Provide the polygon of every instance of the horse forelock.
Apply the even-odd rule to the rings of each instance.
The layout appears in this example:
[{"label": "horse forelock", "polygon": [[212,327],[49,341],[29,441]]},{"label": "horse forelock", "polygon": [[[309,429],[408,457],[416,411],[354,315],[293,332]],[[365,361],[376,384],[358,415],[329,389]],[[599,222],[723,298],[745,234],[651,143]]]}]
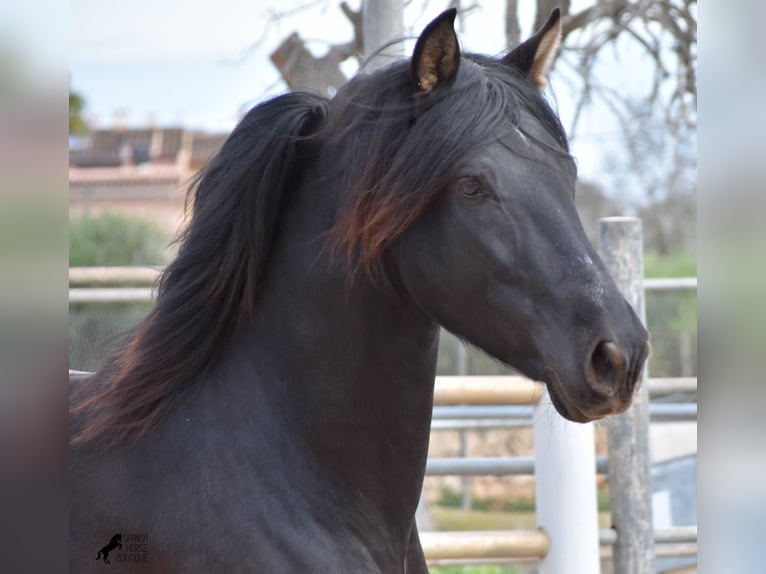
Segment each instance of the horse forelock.
[{"label": "horse forelock", "polygon": [[413,224],[456,176],[467,159],[477,154],[489,142],[500,137],[505,130],[513,129],[539,144],[520,124],[521,111],[525,110],[536,118],[560,146],[559,152],[567,154],[567,140],[557,116],[537,90],[522,74],[499,60],[473,54],[464,56],[455,85],[420,99],[413,95],[406,63],[395,64],[372,75],[357,77],[344,87],[333,102],[327,127],[327,138],[336,140],[340,147],[335,153],[342,163],[341,203],[337,223],[331,234],[334,252],[343,257],[352,276],[361,270],[374,280],[383,270],[382,257],[387,248]]}]

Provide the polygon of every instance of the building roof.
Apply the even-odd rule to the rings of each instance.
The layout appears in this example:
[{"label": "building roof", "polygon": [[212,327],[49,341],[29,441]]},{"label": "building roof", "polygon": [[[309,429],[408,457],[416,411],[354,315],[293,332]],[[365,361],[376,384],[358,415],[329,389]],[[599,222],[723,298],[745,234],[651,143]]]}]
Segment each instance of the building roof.
[{"label": "building roof", "polygon": [[229,135],[228,133],[217,133],[213,134],[201,133],[194,133],[191,143],[191,161],[192,165],[197,165],[204,164],[218,152]]},{"label": "building roof", "polygon": [[69,167],[87,169],[114,168],[128,164],[166,164],[183,163],[187,168],[196,169],[205,164],[221,147],[229,133],[210,133],[190,131],[179,127],[124,129],[94,129],[87,137],[78,139],[75,146],[69,147]]}]

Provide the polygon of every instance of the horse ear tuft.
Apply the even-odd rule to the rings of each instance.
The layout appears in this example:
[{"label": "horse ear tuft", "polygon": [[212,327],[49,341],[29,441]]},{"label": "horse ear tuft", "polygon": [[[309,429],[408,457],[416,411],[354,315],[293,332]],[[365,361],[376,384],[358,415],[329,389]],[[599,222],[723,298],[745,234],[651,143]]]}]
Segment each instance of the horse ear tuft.
[{"label": "horse ear tuft", "polygon": [[424,95],[429,93],[439,86],[449,86],[454,80],[458,71],[460,59],[460,51],[456,34],[454,28],[454,22],[457,12],[455,8],[450,8],[442,13],[430,23],[426,27],[418,39],[411,61],[410,71],[412,80],[417,94]]},{"label": "horse ear tuft", "polygon": [[554,60],[556,52],[561,42],[561,27],[560,8],[555,8],[542,28],[533,36],[512,50],[508,55],[503,58],[503,62],[513,65],[523,72],[538,89],[542,90],[547,84],[547,74]]}]

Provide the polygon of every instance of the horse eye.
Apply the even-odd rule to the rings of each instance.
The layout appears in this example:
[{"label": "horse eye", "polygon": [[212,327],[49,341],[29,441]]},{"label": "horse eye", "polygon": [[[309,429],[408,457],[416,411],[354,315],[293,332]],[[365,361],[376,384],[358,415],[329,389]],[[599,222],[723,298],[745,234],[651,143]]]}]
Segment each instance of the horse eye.
[{"label": "horse eye", "polygon": [[465,177],[460,179],[458,183],[458,189],[461,195],[468,197],[475,197],[481,195],[484,191],[484,187],[480,178],[471,176],[472,177]]}]

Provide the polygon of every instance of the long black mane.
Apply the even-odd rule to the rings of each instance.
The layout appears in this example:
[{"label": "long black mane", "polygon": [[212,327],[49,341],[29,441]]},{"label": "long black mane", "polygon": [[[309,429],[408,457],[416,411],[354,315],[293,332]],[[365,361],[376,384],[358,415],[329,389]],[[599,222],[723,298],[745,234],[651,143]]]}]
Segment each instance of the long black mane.
[{"label": "long black mane", "polygon": [[108,442],[139,437],[156,423],[168,409],[173,399],[189,388],[206,373],[238,327],[251,318],[260,281],[271,246],[284,194],[298,185],[302,174],[301,167],[312,153],[312,136],[327,114],[327,100],[305,93],[294,93],[272,99],[252,109],[238,125],[209,165],[195,179],[186,201],[192,201],[193,213],[190,223],[179,239],[179,254],[159,278],[156,304],[144,321],[132,332],[126,343],[89,382],[78,390],[74,411],[86,415],[86,422],[74,439],[75,443],[99,438]]},{"label": "long black mane", "polygon": [[567,140],[560,122],[538,90],[521,72],[501,61],[475,55],[464,56],[455,85],[420,99],[412,94],[407,63],[399,63],[369,75],[359,75],[342,89],[332,101],[305,93],[286,94],[259,105],[247,114],[206,169],[196,179],[188,195],[194,206],[190,224],[181,237],[179,253],[159,279],[156,306],[129,337],[125,345],[75,394],[74,411],[86,417],[73,442],[128,440],[138,438],[157,423],[180,395],[208,372],[239,327],[250,322],[285,195],[299,187],[306,166],[320,158],[341,195],[337,224],[331,232],[330,245],[347,259],[350,274],[361,268],[373,277],[385,251],[427,208],[455,175],[463,159],[512,128],[535,140],[525,129],[522,110],[534,116],[560,146],[554,152],[567,153]]}]

